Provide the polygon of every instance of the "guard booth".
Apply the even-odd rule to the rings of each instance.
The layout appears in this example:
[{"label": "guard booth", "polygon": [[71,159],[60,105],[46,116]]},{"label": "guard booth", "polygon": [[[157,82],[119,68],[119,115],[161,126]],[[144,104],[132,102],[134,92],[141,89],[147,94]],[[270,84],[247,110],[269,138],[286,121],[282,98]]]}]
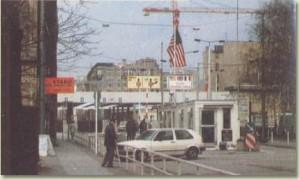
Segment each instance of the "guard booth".
[{"label": "guard booth", "polygon": [[202,137],[204,143],[206,147],[214,147],[218,149],[221,142],[226,142],[227,145],[235,147],[240,136],[240,123],[238,119],[238,106],[237,101],[233,100],[200,100],[198,101],[191,101],[182,103],[172,104],[167,104],[163,109],[159,109],[158,112],[160,116],[161,123],[163,127],[170,127],[187,128],[192,129],[199,133]]}]

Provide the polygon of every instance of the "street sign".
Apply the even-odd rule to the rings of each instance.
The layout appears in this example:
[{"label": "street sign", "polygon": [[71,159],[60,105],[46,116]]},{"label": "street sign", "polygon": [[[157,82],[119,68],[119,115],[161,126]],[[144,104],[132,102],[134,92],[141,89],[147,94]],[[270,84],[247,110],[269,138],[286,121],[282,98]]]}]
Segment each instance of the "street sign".
[{"label": "street sign", "polygon": [[238,114],[239,120],[245,123],[249,121],[249,98],[245,96],[243,97],[239,97],[238,106]]},{"label": "street sign", "polygon": [[192,79],[190,75],[173,75],[168,77],[168,81],[169,89],[172,89],[177,90],[175,89],[182,90],[187,90],[192,88]]},{"label": "street sign", "polygon": [[159,89],[160,87],[160,77],[158,76],[128,76],[128,89]]},{"label": "street sign", "polygon": [[69,93],[74,93],[74,83],[75,85],[74,78],[72,77],[49,77],[45,79],[45,93],[48,94]]},{"label": "street sign", "polygon": [[232,141],[232,130],[230,129],[223,129],[222,132],[222,141]]},{"label": "street sign", "polygon": [[253,122],[250,122],[246,123],[246,129],[247,133],[253,133],[255,130],[255,124]]}]

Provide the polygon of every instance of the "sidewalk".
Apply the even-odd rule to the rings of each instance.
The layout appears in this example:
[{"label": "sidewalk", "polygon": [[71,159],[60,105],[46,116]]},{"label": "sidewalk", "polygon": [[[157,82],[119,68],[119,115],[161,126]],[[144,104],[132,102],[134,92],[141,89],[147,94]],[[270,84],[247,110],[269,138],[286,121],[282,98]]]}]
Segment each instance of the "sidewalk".
[{"label": "sidewalk", "polygon": [[101,167],[102,157],[96,155],[92,152],[85,148],[70,141],[64,140],[58,140],[58,146],[54,148],[56,155],[54,156],[41,157],[39,175],[48,176],[125,176],[132,175],[120,166],[116,158],[114,164],[114,168]]},{"label": "sidewalk", "polygon": [[296,149],[297,147],[297,141],[295,140],[291,140],[288,145],[286,140],[278,140],[274,139],[272,144],[270,139],[267,143],[261,143],[261,145],[270,146],[284,148]]}]

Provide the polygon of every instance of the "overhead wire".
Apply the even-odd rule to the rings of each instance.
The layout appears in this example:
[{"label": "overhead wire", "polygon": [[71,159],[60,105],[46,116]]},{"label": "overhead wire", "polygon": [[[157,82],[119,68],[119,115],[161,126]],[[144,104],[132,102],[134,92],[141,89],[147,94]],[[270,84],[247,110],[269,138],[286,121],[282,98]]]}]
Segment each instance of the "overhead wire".
[{"label": "overhead wire", "polygon": [[[171,27],[174,25],[170,24],[152,23],[140,23],[128,22],[112,21],[108,21],[100,19],[94,18],[87,16],[81,16],[90,20],[92,20],[98,22],[102,24],[120,25],[133,26],[150,26],[167,27]],[[227,20],[228,22],[231,21],[235,21],[235,18],[225,18],[215,21],[211,21],[206,23],[196,24],[182,24],[179,26],[184,27],[193,27],[202,26],[219,23],[225,23],[223,22]],[[244,13],[244,16],[241,18],[250,18],[252,17]]]}]

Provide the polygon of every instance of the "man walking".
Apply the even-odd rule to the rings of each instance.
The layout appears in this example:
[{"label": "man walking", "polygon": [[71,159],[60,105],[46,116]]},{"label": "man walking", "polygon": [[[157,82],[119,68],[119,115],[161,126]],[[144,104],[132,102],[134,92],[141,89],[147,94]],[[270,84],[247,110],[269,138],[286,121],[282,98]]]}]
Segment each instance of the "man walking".
[{"label": "man walking", "polygon": [[136,131],[138,130],[137,123],[134,119],[129,119],[126,124],[127,140],[134,140],[136,135]]},{"label": "man walking", "polygon": [[140,130],[140,134],[141,134],[145,131],[147,130],[147,124],[145,118],[140,122],[139,128]]},{"label": "man walking", "polygon": [[103,167],[108,163],[107,167],[113,167],[113,163],[114,153],[116,146],[116,140],[117,138],[115,128],[115,124],[114,120],[111,120],[107,126],[106,125],[105,131],[104,144],[106,147],[106,152],[102,165]]}]

